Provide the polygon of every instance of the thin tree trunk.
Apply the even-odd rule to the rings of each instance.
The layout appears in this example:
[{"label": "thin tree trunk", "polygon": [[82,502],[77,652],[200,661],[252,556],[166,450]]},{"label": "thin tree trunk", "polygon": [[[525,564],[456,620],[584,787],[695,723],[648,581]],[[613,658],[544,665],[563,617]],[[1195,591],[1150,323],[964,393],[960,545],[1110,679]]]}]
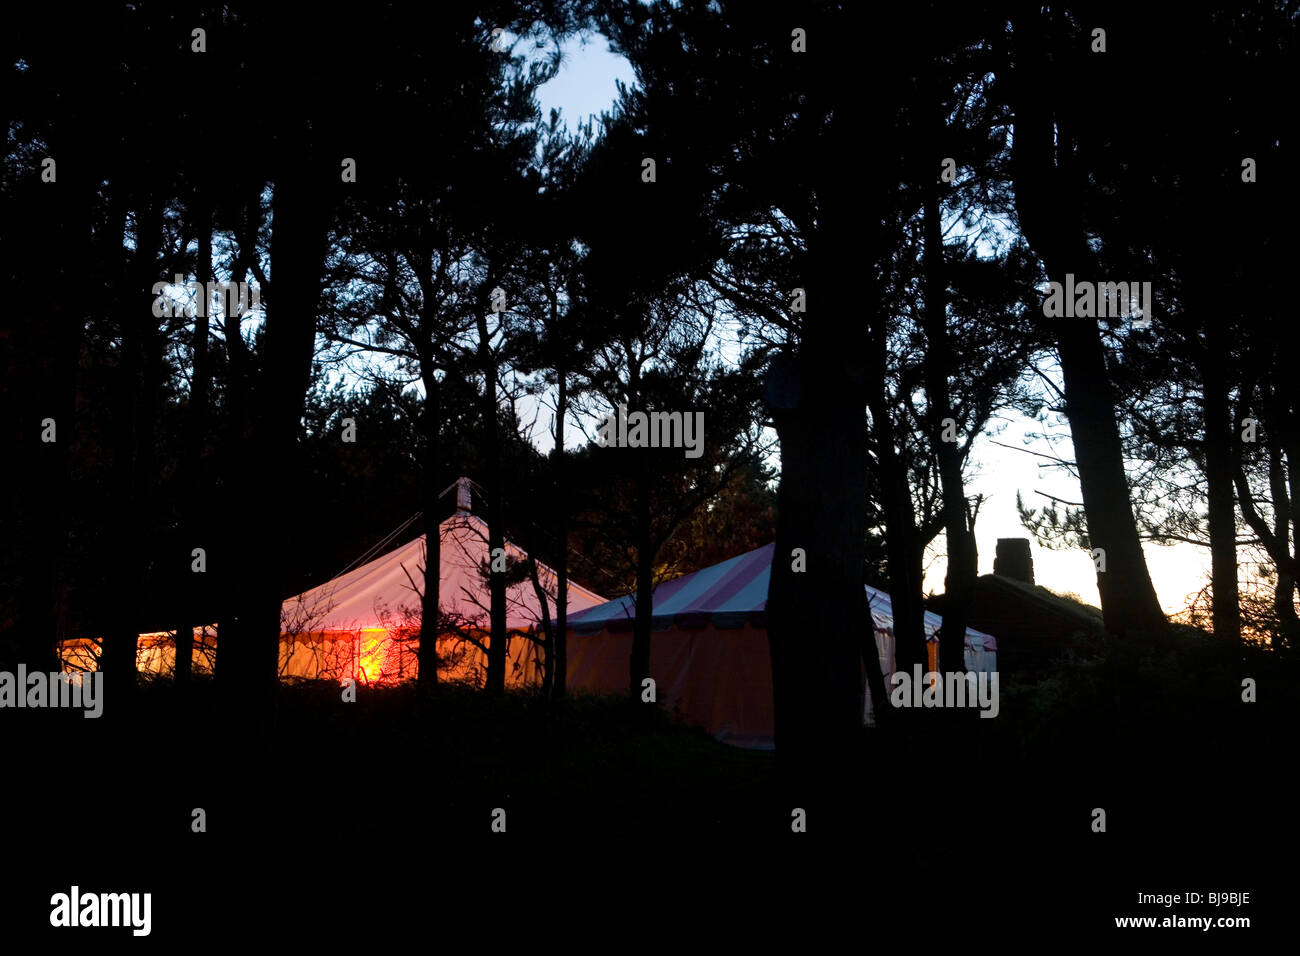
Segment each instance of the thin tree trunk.
[{"label": "thin tree trunk", "polygon": [[507,659],[507,638],[505,595],[505,574],[498,570],[498,556],[504,557],[504,542],[499,440],[497,422],[497,371],[491,346],[484,307],[480,306],[478,313],[479,352],[484,380],[484,393],[482,403],[483,426],[485,430],[485,464],[487,471],[487,519],[489,527],[490,593],[490,640],[488,658],[487,690],[491,693],[503,693],[505,687]]},{"label": "thin tree trunk", "polygon": [[121,352],[117,378],[117,419],[114,426],[113,481],[115,504],[112,543],[115,566],[112,623],[105,633],[100,668],[115,683],[119,674],[126,678],[118,685],[128,691],[135,684],[141,594],[145,578],[143,565],[151,525],[144,514],[142,489],[148,483],[147,462],[141,457],[144,448],[152,449],[152,417],[147,407],[156,399],[149,386],[150,333],[144,323],[153,321],[152,309],[140,309],[136,292],[149,289],[155,284],[154,257],[161,241],[162,209],[151,199],[137,207],[136,248],[122,278],[120,309],[122,336]]},{"label": "thin tree trunk", "polygon": [[[239,660],[240,601],[242,593],[237,576],[240,536],[244,523],[242,494],[250,436],[251,412],[248,396],[256,387],[252,358],[240,332],[240,317],[226,314],[224,318],[229,385],[226,390],[225,429],[221,449],[220,466],[226,478],[222,506],[224,520],[214,567],[208,569],[218,583],[218,645],[214,671],[219,684],[226,686],[235,683]],[[231,273],[231,282],[243,282],[257,254],[256,241],[261,218],[260,205],[256,196],[248,196],[241,206],[236,231],[236,246]]]},{"label": "thin tree trunk", "polygon": [[653,575],[655,549],[652,539],[650,488],[647,470],[643,468],[637,471],[636,480],[637,491],[634,540],[637,554],[636,569],[636,592],[632,647],[629,662],[629,693],[635,697],[640,695],[644,681],[652,676],[650,672],[654,580]]},{"label": "thin tree trunk", "polygon": [[438,639],[440,635],[440,582],[441,560],[439,485],[440,449],[440,396],[439,387],[430,358],[421,360],[426,394],[424,413],[425,450],[424,473],[424,494],[425,574],[421,613],[421,636],[419,650],[418,681],[421,687],[432,688],[438,684]]},{"label": "thin tree trunk", "polygon": [[541,612],[540,623],[542,631],[541,645],[543,649],[543,662],[544,670],[542,691],[544,696],[549,696],[552,690],[553,668],[554,633],[549,611],[549,600],[540,579],[534,549],[529,547],[526,561],[527,573]]},{"label": "thin tree trunk", "polygon": [[947,290],[938,184],[931,186],[925,202],[925,240],[926,302],[924,316],[929,347],[925,359],[926,392],[943,496],[943,510],[947,549],[944,613],[939,639],[940,670],[947,672],[965,671],[964,656],[967,611],[978,574],[978,556],[975,538],[969,524],[958,441],[943,441],[944,420],[953,417],[948,380],[955,372],[946,319]]},{"label": "thin tree trunk", "polygon": [[[1286,517],[1290,524],[1292,547],[1290,554],[1292,567],[1300,566],[1300,430],[1297,426],[1295,416],[1300,410],[1300,384],[1294,375],[1287,380],[1287,396],[1284,400],[1283,408],[1286,424],[1283,429],[1282,446],[1285,456],[1289,505],[1286,511]],[[1292,653],[1300,652],[1300,621],[1294,621],[1295,611],[1293,602],[1289,602],[1287,617],[1284,618],[1284,642],[1288,651]],[[1294,573],[1291,579],[1299,586]]]},{"label": "thin tree trunk", "polygon": [[197,261],[195,270],[196,280],[205,291],[203,307],[196,315],[193,342],[193,363],[184,446],[179,469],[181,488],[177,497],[182,503],[179,523],[181,539],[177,557],[180,583],[177,592],[180,617],[175,635],[174,679],[178,686],[190,681],[192,666],[193,627],[195,622],[197,589],[191,559],[198,522],[205,500],[201,459],[207,417],[209,312],[212,297],[206,295],[207,285],[212,276],[212,211],[203,198],[196,197],[196,206],[200,206]]},{"label": "thin tree trunk", "polygon": [[1216,315],[1209,315],[1207,323],[1207,350],[1202,362],[1204,435],[1211,563],[1212,615],[1214,635],[1217,639],[1235,644],[1241,641],[1240,601],[1237,571],[1236,514],[1233,487],[1228,391],[1222,364],[1225,345],[1217,331],[1221,324]]},{"label": "thin tree trunk", "polygon": [[876,642],[874,622],[867,596],[864,589],[862,615],[863,625],[860,642],[867,685],[870,691],[873,714],[879,726],[890,721],[889,689],[886,685]]},{"label": "thin tree trunk", "polygon": [[880,471],[880,490],[886,523],[886,551],[888,561],[896,663],[899,670],[910,674],[913,666],[919,664],[929,669],[924,624],[922,550],[916,525],[905,461],[895,448],[892,423],[882,385],[873,390],[870,404],[875,445]]},{"label": "thin tree trunk", "polygon": [[556,485],[555,501],[556,505],[558,550],[557,555],[557,590],[556,627],[553,646],[554,672],[551,691],[554,699],[565,697],[567,684],[567,608],[568,574],[568,499],[565,474],[565,422],[568,398],[566,369],[560,368],[558,372],[558,393],[553,475]]},{"label": "thin tree trunk", "polygon": [[[1282,457],[1282,450],[1275,442],[1270,447],[1270,483],[1274,509],[1274,534],[1279,547],[1283,549],[1290,549],[1290,516],[1293,503],[1288,488]],[[1274,608],[1279,618],[1283,643],[1294,650],[1300,637],[1300,618],[1297,614],[1294,599],[1296,580],[1290,572],[1282,567],[1278,567],[1274,603]]]}]

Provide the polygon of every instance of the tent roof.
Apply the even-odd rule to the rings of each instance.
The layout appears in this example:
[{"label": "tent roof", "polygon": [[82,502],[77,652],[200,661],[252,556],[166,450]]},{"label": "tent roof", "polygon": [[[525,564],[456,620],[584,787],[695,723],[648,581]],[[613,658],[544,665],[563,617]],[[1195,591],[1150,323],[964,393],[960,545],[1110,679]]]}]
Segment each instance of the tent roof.
[{"label": "tent roof", "polygon": [[[774,547],[773,543],[692,573],[660,584],[653,592],[653,623],[655,628],[715,626],[721,628],[734,628],[748,624],[766,626],[766,605]],[[577,634],[591,634],[607,628],[614,631],[631,629],[635,609],[634,595],[628,595],[569,616],[568,622]],[[875,627],[883,631],[894,624],[889,594],[866,585]],[[968,628],[965,642],[996,651],[994,637]],[[928,637],[934,638],[942,623],[942,617],[925,611],[925,626]]]},{"label": "tent roof", "polygon": [[[425,536],[421,536],[357,568],[285,601],[282,607],[282,629],[287,633],[315,633],[385,628],[419,619],[425,560]],[[441,554],[439,603],[443,614],[455,616],[462,625],[488,627],[490,596],[479,569],[488,562],[488,526],[478,516],[457,513],[440,524]],[[543,612],[529,580],[507,587],[507,626],[512,629],[525,629],[540,622]],[[568,585],[569,614],[600,604],[606,599],[570,581]],[[554,571],[538,561],[538,576],[544,590],[554,599],[557,578]],[[505,547],[510,560],[526,559],[525,551],[507,541]],[[546,612],[554,614],[553,603]]]}]

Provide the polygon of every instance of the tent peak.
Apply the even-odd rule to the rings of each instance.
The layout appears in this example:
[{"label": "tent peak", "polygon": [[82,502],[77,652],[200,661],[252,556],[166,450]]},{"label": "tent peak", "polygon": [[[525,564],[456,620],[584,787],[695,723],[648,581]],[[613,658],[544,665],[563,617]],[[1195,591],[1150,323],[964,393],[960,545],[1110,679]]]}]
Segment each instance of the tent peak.
[{"label": "tent peak", "polygon": [[439,499],[454,487],[457,493],[455,516],[469,516],[472,512],[472,488],[473,482],[468,477],[462,476],[438,494]]}]

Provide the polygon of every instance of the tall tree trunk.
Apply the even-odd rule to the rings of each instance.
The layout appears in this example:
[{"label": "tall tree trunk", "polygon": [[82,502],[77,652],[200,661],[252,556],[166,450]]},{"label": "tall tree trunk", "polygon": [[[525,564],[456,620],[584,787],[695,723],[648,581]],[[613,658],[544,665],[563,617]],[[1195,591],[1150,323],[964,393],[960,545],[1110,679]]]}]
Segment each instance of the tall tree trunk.
[{"label": "tall tree trunk", "polygon": [[1134,518],[1110,383],[1096,326],[1087,320],[1087,328],[1068,328],[1059,334],[1058,346],[1065,381],[1066,405],[1077,462],[1091,548],[1099,550],[1105,567],[1096,574],[1105,625],[1112,633],[1159,630],[1167,624],[1151,582]]},{"label": "tall tree trunk", "polygon": [[778,497],[778,519],[767,606],[767,620],[772,662],[776,743],[787,782],[797,786],[806,781],[813,788],[831,785],[862,722],[860,628],[865,627],[863,565],[866,524],[867,466],[862,389],[844,367],[843,345],[824,340],[836,337],[811,330],[799,354],[776,357],[768,370],[767,397],[780,442],[782,466]]},{"label": "tall tree trunk", "polygon": [[[1300,427],[1297,423],[1297,415],[1300,411],[1300,382],[1292,375],[1284,379],[1286,386],[1283,401],[1284,422],[1281,445],[1285,458],[1285,471],[1287,476],[1288,504],[1284,519],[1290,522],[1292,549],[1290,553],[1292,567],[1300,566]],[[1288,592],[1288,606],[1285,610],[1283,620],[1283,637],[1287,650],[1292,653],[1300,652],[1300,620],[1296,620],[1294,605]],[[1292,580],[1299,586],[1296,576],[1292,573]],[[1287,550],[1284,543],[1282,550]]]},{"label": "tall tree trunk", "polygon": [[[1103,551],[1105,570],[1098,570],[1097,581],[1106,629],[1115,633],[1162,629],[1166,623],[1150,579],[1133,514],[1111,384],[1096,319],[1065,318],[1052,320],[1064,380],[1066,414],[1070,423],[1091,547]],[[1016,75],[1013,82],[1016,110],[1013,169],[1017,211],[1022,233],[1045,264],[1050,279],[1064,283],[1067,272],[1089,281],[1091,254],[1084,235],[1080,198],[1088,183],[1074,161],[1069,117],[1055,114],[1042,91],[1053,88],[1052,66],[1047,62],[1047,41],[1036,11],[1016,24]]]},{"label": "tall tree trunk", "polygon": [[115,571],[112,620],[104,635],[100,669],[124,690],[129,691],[136,681],[136,663],[142,592],[145,582],[144,562],[152,524],[145,514],[143,488],[148,485],[149,471],[145,455],[152,450],[152,406],[157,397],[151,386],[150,354],[157,331],[147,328],[154,320],[151,306],[142,304],[156,280],[154,261],[161,242],[162,208],[154,199],[144,201],[136,209],[136,246],[130,263],[126,265],[120,282],[117,307],[121,320],[122,340],[118,374],[112,474],[115,506],[111,545]]},{"label": "tall tree trunk", "polygon": [[419,650],[418,683],[425,688],[432,688],[438,684],[438,639],[441,633],[440,616],[440,582],[441,560],[439,485],[440,481],[440,388],[429,356],[421,362],[426,395],[423,418],[425,439],[424,482],[423,490],[424,508],[423,524],[425,537],[425,571],[421,613],[421,636]]},{"label": "tall tree trunk", "polygon": [[[886,551],[889,563],[890,601],[892,610],[896,663],[899,670],[909,673],[916,663],[928,670],[927,638],[924,623],[923,584],[923,550],[920,545],[903,459],[891,448],[881,454],[881,491],[886,522]],[[886,410],[873,408],[873,420],[888,414]]]},{"label": "tall tree trunk", "polygon": [[[1203,333],[1196,359],[1202,387],[1202,449],[1204,453],[1211,563],[1212,627],[1217,640],[1233,645],[1241,643],[1241,620],[1237,560],[1237,523],[1235,503],[1233,443],[1228,374],[1224,369],[1232,359],[1232,342],[1227,326],[1234,316],[1222,281],[1216,277],[1220,259],[1189,230],[1186,239],[1187,275],[1184,281],[1184,298]],[[1223,209],[1218,162],[1210,155],[1195,163],[1188,179],[1199,195],[1216,198],[1210,209]]]},{"label": "tall tree trunk", "polygon": [[[1289,551],[1291,539],[1290,531],[1291,513],[1293,505],[1283,465],[1282,451],[1277,442],[1270,443],[1270,484],[1274,508],[1274,534],[1278,547]],[[1282,642],[1290,649],[1295,650],[1300,638],[1300,618],[1296,611],[1294,597],[1297,582],[1288,569],[1278,565],[1274,607],[1279,619],[1282,635]]]},{"label": "tall tree trunk", "polygon": [[266,319],[264,363],[259,383],[261,408],[241,474],[250,519],[238,558],[247,562],[247,586],[237,599],[237,625],[233,642],[223,641],[223,654],[234,653],[233,690],[239,690],[239,710],[255,722],[269,715],[278,676],[282,599],[278,560],[286,544],[280,532],[286,514],[292,511],[292,479],[305,399],[310,380],[330,211],[313,180],[302,178],[311,166],[308,157],[299,157],[297,162],[289,163],[276,183],[273,201],[272,259],[275,279]]},{"label": "tall tree trunk", "polygon": [[568,554],[568,498],[565,473],[565,421],[568,401],[567,371],[559,367],[556,427],[553,474],[556,487],[555,502],[558,549],[556,570],[557,576],[557,622],[553,643],[554,671],[551,690],[554,699],[565,697],[567,685],[567,630]]},{"label": "tall tree trunk", "polygon": [[[864,207],[856,184],[877,171],[861,169],[861,156],[852,145],[863,112],[835,89],[817,108],[834,112],[824,160],[818,166],[816,227],[807,230],[807,304],[793,348],[769,364],[766,398],[780,442],[781,465],[776,536],[766,612],[772,661],[776,742],[784,783],[796,792],[818,791],[833,797],[853,790],[850,754],[860,738],[863,714],[861,632],[871,625],[863,618],[868,464],[865,413],[871,372],[863,361],[870,348],[867,331],[874,316],[850,315],[847,321],[836,322],[837,300],[850,276],[871,272],[884,255],[884,231],[863,236],[862,221],[882,222],[886,217],[881,193],[872,193]],[[868,302],[878,301],[871,281],[860,295]]]},{"label": "tall tree trunk", "polygon": [[504,559],[504,541],[500,452],[497,422],[497,369],[490,342],[485,309],[482,302],[478,310],[479,354],[484,381],[484,392],[481,406],[485,433],[484,451],[487,474],[487,519],[489,528],[490,594],[490,641],[488,651],[487,690],[491,693],[503,693],[505,687],[507,659],[507,639],[505,596],[506,589],[504,572],[498,570],[498,556]]},{"label": "tall tree trunk", "polygon": [[1217,639],[1235,644],[1241,641],[1240,602],[1237,571],[1236,520],[1230,428],[1229,395],[1222,364],[1227,344],[1222,340],[1220,315],[1210,314],[1207,318],[1206,352],[1202,357],[1204,450],[1205,454],[1211,563],[1212,613],[1214,635]]},{"label": "tall tree trunk", "polygon": [[873,330],[870,354],[874,363],[869,402],[872,420],[872,434],[880,471],[879,487],[886,526],[886,551],[888,562],[896,663],[899,670],[910,674],[914,665],[928,666],[923,601],[923,552],[917,527],[905,460],[895,447],[895,435],[885,388],[883,317],[880,326]]},{"label": "tall tree trunk", "polygon": [[175,634],[175,653],[174,676],[178,686],[189,683],[192,667],[193,627],[198,610],[196,598],[199,593],[192,568],[192,555],[198,523],[206,498],[203,488],[202,450],[207,418],[209,312],[212,298],[205,293],[212,276],[212,209],[201,195],[195,198],[195,208],[198,215],[198,247],[195,273],[197,281],[204,290],[204,307],[196,313],[193,342],[193,360],[185,439],[179,468],[181,513],[179,517],[180,543],[177,556],[179,583],[177,597],[180,616]]},{"label": "tall tree trunk", "polygon": [[[218,648],[215,664],[215,675],[219,683],[237,693],[235,672],[240,666],[239,614],[243,591],[240,585],[241,539],[245,523],[243,495],[249,445],[251,441],[252,411],[257,384],[252,357],[242,336],[240,316],[227,314],[223,317],[229,381],[225,397],[225,429],[222,437],[219,464],[225,479],[221,507],[223,518],[214,568],[211,561],[207,572],[217,583]],[[231,275],[231,282],[243,282],[257,256],[257,237],[261,220],[260,202],[257,195],[248,195],[240,205]]]},{"label": "tall tree trunk", "polygon": [[959,441],[943,440],[944,420],[953,417],[949,381],[955,370],[946,317],[947,289],[938,183],[930,185],[925,204],[925,249],[926,295],[924,317],[928,346],[925,361],[927,401],[943,496],[943,511],[947,550],[944,615],[939,637],[940,670],[947,672],[964,672],[965,631],[968,608],[978,574],[978,553],[974,534],[968,520]]},{"label": "tall tree trunk", "polygon": [[[0,669],[12,671],[22,662],[32,671],[56,669],[58,641],[62,638],[63,602],[62,570],[70,527],[68,501],[74,492],[70,466],[74,438],[79,359],[87,316],[87,280],[98,282],[101,271],[95,265],[120,254],[121,232],[97,249],[92,228],[98,175],[88,162],[94,139],[72,119],[55,125],[49,152],[57,161],[57,182],[16,184],[9,205],[13,234],[23,240],[4,244],[11,254],[6,263],[9,308],[0,319],[0,394],[5,400],[0,428],[8,460],[23,465],[9,470],[18,487],[9,493],[2,533],[10,536],[13,564],[0,568],[0,596],[14,609],[13,627],[0,628]],[[46,441],[48,419],[53,421],[54,441]],[[39,297],[21,293],[22,289],[42,289]]]}]

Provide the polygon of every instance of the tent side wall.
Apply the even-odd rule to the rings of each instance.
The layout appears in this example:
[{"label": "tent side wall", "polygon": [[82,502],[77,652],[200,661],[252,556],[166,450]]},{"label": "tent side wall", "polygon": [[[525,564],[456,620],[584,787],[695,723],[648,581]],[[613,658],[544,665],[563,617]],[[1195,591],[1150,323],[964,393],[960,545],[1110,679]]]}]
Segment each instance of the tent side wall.
[{"label": "tent side wall", "polygon": [[[350,677],[364,683],[391,684],[418,677],[420,637],[409,630],[374,628],[361,631],[282,637],[280,675],[282,679],[320,679],[339,680]],[[484,685],[488,666],[487,657],[474,643],[457,635],[443,634],[438,639],[439,680]],[[512,631],[508,647],[506,681],[508,688],[540,685],[543,671],[543,657],[540,646],[523,632]],[[489,632],[471,628],[472,638],[485,645],[490,643]]]},{"label": "tent side wall", "polygon": [[[718,739],[740,746],[771,746],[774,726],[770,653],[766,630],[748,625],[734,629],[674,627],[652,634],[650,674],[656,681],[656,699],[669,712],[675,709],[692,722],[701,725]],[[590,635],[568,631],[568,683],[571,688],[596,693],[628,693],[630,676],[629,668],[632,634],[605,630]]]},{"label": "tent side wall", "polygon": [[[399,629],[372,628],[355,631],[280,636],[279,671],[280,679],[355,679],[362,683],[394,683],[418,677],[419,638]],[[454,634],[439,637],[439,680],[483,685],[487,669],[487,656],[472,643]],[[506,686],[515,687],[539,685],[542,679],[543,661],[540,645],[521,632],[512,632],[507,663]],[[137,668],[140,673],[169,676],[174,673],[175,643],[171,633],[140,634],[137,645]],[[99,641],[78,639],[61,642],[62,669],[69,672],[98,670]],[[212,675],[218,646],[217,637],[206,629],[194,637],[192,662],[194,674]],[[489,643],[487,633],[475,630],[472,635],[483,644]]]},{"label": "tent side wall", "polygon": [[[683,718],[706,729],[719,740],[736,746],[765,749],[773,747],[775,727],[770,649],[766,628],[747,624],[740,628],[686,628],[676,625],[652,634],[650,673],[656,681],[657,702],[669,711],[678,710]],[[568,632],[568,684],[571,689],[599,693],[628,693],[631,632],[606,628],[591,634]],[[977,673],[996,670],[996,651],[985,648],[981,637],[968,636],[965,652],[966,668]],[[895,645],[892,629],[878,628],[874,631],[877,654],[887,687],[895,668]],[[863,724],[875,726],[874,707],[863,669]],[[936,669],[938,646],[932,639],[929,643],[932,670]]]},{"label": "tent side wall", "polygon": [[[175,641],[170,632],[140,634],[137,639],[136,668],[141,673],[170,675],[174,673],[175,653]],[[81,671],[92,672],[98,670],[101,641],[89,638],[76,638],[60,641],[58,651],[62,670],[69,673]],[[211,675],[215,664],[216,638],[209,628],[196,629],[192,637],[192,671],[197,674]]]}]

